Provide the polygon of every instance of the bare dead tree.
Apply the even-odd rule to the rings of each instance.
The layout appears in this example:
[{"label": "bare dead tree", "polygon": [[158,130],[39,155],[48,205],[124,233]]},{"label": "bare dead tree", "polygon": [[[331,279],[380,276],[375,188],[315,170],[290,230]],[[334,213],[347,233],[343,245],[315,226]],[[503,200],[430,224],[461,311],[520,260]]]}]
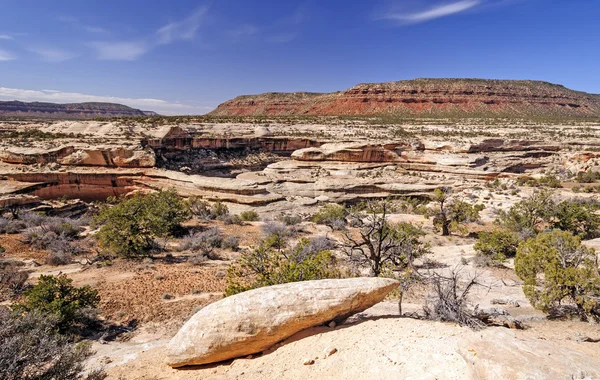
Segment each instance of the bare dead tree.
[{"label": "bare dead tree", "polygon": [[469,278],[462,285],[461,271],[461,267],[456,267],[447,275],[442,275],[438,273],[434,273],[430,276],[429,281],[432,286],[432,295],[427,299],[423,309],[427,318],[435,320],[456,322],[462,326],[467,326],[474,329],[480,329],[485,327],[485,323],[477,317],[477,311],[469,308],[469,295],[475,286],[485,286],[478,281],[478,273]]},{"label": "bare dead tree", "polygon": [[424,234],[419,228],[407,223],[400,223],[396,225],[390,225],[387,220],[390,204],[387,200],[380,202],[370,202],[365,205],[366,213],[354,211],[349,214],[350,226],[357,228],[357,234],[350,230],[344,233],[345,239],[341,246],[342,250],[353,264],[360,268],[369,268],[372,276],[376,277],[381,275],[386,266],[391,267],[395,270],[412,266],[413,260],[429,252],[429,247],[421,242],[418,238]]}]

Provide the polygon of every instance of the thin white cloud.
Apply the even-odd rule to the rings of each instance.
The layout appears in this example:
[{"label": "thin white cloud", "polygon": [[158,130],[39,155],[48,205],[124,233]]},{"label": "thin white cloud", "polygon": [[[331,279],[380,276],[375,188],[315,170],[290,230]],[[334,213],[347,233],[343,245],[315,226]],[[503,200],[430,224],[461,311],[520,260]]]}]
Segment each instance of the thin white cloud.
[{"label": "thin white cloud", "polygon": [[44,61],[49,62],[63,62],[75,58],[77,55],[69,51],[64,50],[56,48],[46,47],[35,47],[27,49],[30,51],[40,56]]},{"label": "thin white cloud", "polygon": [[145,110],[149,110],[164,114],[197,114],[206,112],[213,108],[201,106],[196,107],[176,102],[169,102],[161,99],[145,98],[128,98],[108,96],[102,96],[76,93],[64,92],[56,90],[30,90],[0,87],[0,99],[7,100],[17,100],[29,102],[36,101],[59,103],[100,102],[124,104],[133,107]]},{"label": "thin white cloud", "polygon": [[204,6],[197,9],[189,16],[185,19],[167,24],[157,30],[156,35],[157,40],[155,41],[159,44],[168,44],[180,40],[190,40],[194,38],[204,19],[208,11],[208,6]]},{"label": "thin white cloud", "polygon": [[15,60],[17,58],[16,55],[13,54],[5,50],[1,49],[0,50],[0,62],[7,61]]},{"label": "thin white cloud", "polygon": [[114,42],[93,42],[88,45],[95,50],[97,58],[101,60],[121,60],[132,61],[137,59],[152,49],[145,41],[116,41]]},{"label": "thin white cloud", "polygon": [[437,4],[429,8],[418,11],[408,12],[402,12],[394,11],[383,14],[380,18],[406,23],[420,23],[443,17],[445,17],[460,13],[481,5],[484,2],[481,0],[463,0],[450,3],[443,3]]},{"label": "thin white cloud", "polygon": [[208,6],[197,8],[190,16],[182,20],[169,23],[160,28],[152,35],[147,38],[133,41],[98,41],[89,43],[88,46],[95,50],[97,58],[101,60],[122,60],[133,61],[161,45],[165,45],[182,40],[192,40],[196,35],[208,11]]},{"label": "thin white cloud", "polygon": [[14,37],[12,35],[4,34],[0,34],[0,40],[14,40]]}]

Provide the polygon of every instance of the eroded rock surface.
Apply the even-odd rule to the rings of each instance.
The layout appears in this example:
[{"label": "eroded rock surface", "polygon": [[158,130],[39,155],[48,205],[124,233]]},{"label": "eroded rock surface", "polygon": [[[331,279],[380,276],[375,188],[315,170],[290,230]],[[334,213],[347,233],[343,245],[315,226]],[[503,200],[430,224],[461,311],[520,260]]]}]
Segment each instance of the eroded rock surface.
[{"label": "eroded rock surface", "polygon": [[491,328],[480,332],[473,332],[459,340],[457,350],[468,363],[473,379],[498,379],[525,380],[534,379],[538,380],[579,379],[600,379],[600,362],[581,353],[564,347],[559,347],[543,340],[526,337],[517,337],[515,333],[509,330],[495,328]]},{"label": "eroded rock surface", "polygon": [[223,299],[208,306],[196,313],[181,329],[171,341],[168,348],[167,364],[174,367],[212,363],[260,352],[304,329],[322,324],[335,319],[343,319],[353,314],[366,309],[382,300],[391,291],[398,286],[398,282],[392,279],[376,278],[354,278],[348,279],[310,281],[286,284],[256,289]]}]

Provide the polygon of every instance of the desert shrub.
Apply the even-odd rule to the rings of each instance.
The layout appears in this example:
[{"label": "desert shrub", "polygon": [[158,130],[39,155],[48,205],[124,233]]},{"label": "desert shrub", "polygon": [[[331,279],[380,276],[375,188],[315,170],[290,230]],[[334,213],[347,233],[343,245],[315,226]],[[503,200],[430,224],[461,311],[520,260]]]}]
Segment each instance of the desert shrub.
[{"label": "desert shrub", "polygon": [[288,243],[288,239],[292,236],[293,232],[289,227],[284,224],[280,222],[269,222],[262,226],[262,230],[264,235],[263,242],[264,245],[270,248],[274,248],[280,250],[286,247]]},{"label": "desert shrub", "polygon": [[22,263],[6,261],[0,261],[0,302],[2,302],[17,296],[25,289],[25,284],[28,278],[28,272],[21,270]]},{"label": "desert shrub", "polygon": [[306,255],[310,255],[315,254],[322,251],[329,251],[335,248],[335,243],[331,240],[324,236],[317,236],[307,241],[302,244],[302,250],[301,254]]},{"label": "desert shrub", "polygon": [[223,241],[223,237],[219,229],[215,227],[213,227],[203,231],[194,233],[184,238],[180,246],[180,249],[187,250],[207,256],[211,254],[215,248],[220,247]]},{"label": "desert shrub", "polygon": [[497,218],[495,222],[502,228],[518,233],[521,238],[524,239],[534,236],[551,220],[555,207],[555,203],[552,199],[552,193],[548,191],[538,191],[526,199],[516,203],[507,211],[500,210]]},{"label": "desert shrub", "polygon": [[433,213],[433,225],[441,230],[443,236],[448,236],[453,231],[457,231],[461,230],[464,223],[473,222],[479,220],[479,213],[484,209],[484,205],[474,205],[451,197],[451,193],[450,189],[435,189],[432,200],[438,204],[437,208]]},{"label": "desert shrub", "polygon": [[243,220],[239,215],[235,214],[234,215],[230,214],[221,215],[218,219],[222,221],[225,225],[244,225],[244,221]]},{"label": "desert shrub", "polygon": [[582,183],[592,183],[596,182],[600,180],[600,172],[589,170],[588,170],[584,172],[578,172],[575,178],[577,182]]},{"label": "desert shrub", "polygon": [[90,323],[89,315],[89,311],[97,306],[100,300],[97,291],[88,286],[84,286],[79,288],[72,285],[72,280],[63,274],[58,276],[47,275],[41,275],[37,284],[23,293],[23,300],[15,305],[15,310],[23,312],[32,312],[36,311],[55,316],[57,329],[61,333],[71,332],[76,328]]},{"label": "desert shrub", "polygon": [[6,252],[6,250],[1,244],[0,246],[0,254],[2,254]]},{"label": "desert shrub", "polygon": [[187,261],[193,265],[200,265],[204,263],[209,260],[208,254],[202,252],[198,252],[189,256]]},{"label": "desert shrub", "polygon": [[14,219],[7,218],[0,216],[0,233],[11,234],[15,234],[19,233],[26,228],[25,224],[22,220]]},{"label": "desert shrub", "polygon": [[241,213],[240,216],[243,221],[251,222],[253,221],[257,221],[259,220],[259,216],[257,212],[253,210],[249,210]]},{"label": "desert shrub", "polygon": [[545,312],[550,313],[565,307],[573,306],[582,319],[592,317],[596,320],[600,320],[599,302],[600,298],[600,276],[598,272],[598,263],[595,251],[582,245],[579,237],[574,236],[569,232],[557,230],[543,233],[519,245],[515,259],[515,270],[517,274],[524,282],[523,289],[526,296],[534,307]]},{"label": "desert shrub", "polygon": [[203,220],[208,220],[212,219],[211,207],[209,203],[197,197],[191,197],[185,202],[190,212],[193,216]]},{"label": "desert shrub", "polygon": [[556,175],[552,174],[547,174],[537,179],[533,178],[519,178],[516,183],[521,186],[538,187],[561,188],[562,186],[561,182]]},{"label": "desert shrub", "polygon": [[426,318],[434,320],[455,322],[462,326],[467,326],[476,329],[484,327],[484,323],[475,316],[475,312],[470,308],[469,301],[469,295],[474,286],[479,285],[476,277],[470,279],[463,284],[460,274],[460,269],[455,268],[446,276],[435,274],[430,278],[431,292],[428,296],[423,308]]},{"label": "desert shrub", "polygon": [[212,204],[211,209],[211,215],[213,219],[219,218],[229,214],[229,210],[227,206],[223,203],[219,201]]},{"label": "desert shrub", "polygon": [[225,238],[224,238],[221,243],[221,248],[224,249],[229,249],[233,251],[237,251],[239,248],[239,238],[235,236],[229,236]]},{"label": "desert shrub", "polygon": [[96,236],[101,246],[123,257],[146,256],[155,245],[155,238],[166,238],[173,235],[181,228],[181,224],[189,215],[185,204],[173,189],[144,195],[138,194],[129,199],[123,198],[118,200],[112,199],[114,204],[106,204],[102,206],[94,220],[95,224],[101,226]]},{"label": "desert shrub", "polygon": [[228,267],[226,295],[228,296],[252,289],[284,283],[340,277],[340,273],[337,268],[334,256],[328,251],[322,251],[308,254],[304,247],[310,243],[304,239],[298,246],[293,249],[282,252],[264,244],[242,254],[239,260]]},{"label": "desert shrub", "polygon": [[335,230],[343,229],[346,225],[346,216],[348,212],[344,206],[335,204],[328,204],[323,207],[313,216],[312,221],[317,224],[321,224],[326,225]]},{"label": "desert shrub", "polygon": [[45,314],[35,311],[22,315],[5,311],[0,317],[2,321],[0,328],[0,378],[8,380],[35,379],[77,379],[100,380],[106,377],[102,371],[93,371],[85,375],[85,360],[93,354],[90,344],[86,343],[72,344],[68,337],[57,334],[56,332],[58,322],[56,316]]},{"label": "desert shrub", "polygon": [[278,218],[279,221],[284,224],[288,226],[295,226],[301,223],[302,221],[302,217],[295,215],[285,214],[281,214]]},{"label": "desert shrub", "polygon": [[596,213],[600,207],[596,203],[588,202],[581,200],[566,200],[556,205],[552,213],[552,220],[550,224],[552,228],[570,232],[575,235],[579,236],[584,239],[592,239],[597,237],[600,226],[600,216]]},{"label": "desert shrub", "polygon": [[31,228],[32,227],[38,227],[42,226],[43,223],[46,218],[46,216],[40,214],[40,213],[28,211],[27,211],[20,213],[19,218],[19,219],[25,223],[27,227]]},{"label": "desert shrub", "polygon": [[350,223],[359,230],[358,236],[349,231],[345,232],[345,239],[341,246],[342,250],[353,264],[359,269],[368,268],[373,276],[380,276],[385,267],[393,271],[401,270],[412,264],[413,261],[429,252],[429,246],[419,240],[425,234],[421,229],[408,223],[400,223],[393,225],[387,221],[387,216],[389,201],[369,202],[362,207],[365,211],[354,211],[349,214]]},{"label": "desert shrub", "polygon": [[507,259],[515,256],[520,240],[516,233],[508,230],[499,229],[489,232],[483,232],[479,233],[477,242],[475,243],[474,248],[477,254],[479,264],[494,266],[504,263]]}]

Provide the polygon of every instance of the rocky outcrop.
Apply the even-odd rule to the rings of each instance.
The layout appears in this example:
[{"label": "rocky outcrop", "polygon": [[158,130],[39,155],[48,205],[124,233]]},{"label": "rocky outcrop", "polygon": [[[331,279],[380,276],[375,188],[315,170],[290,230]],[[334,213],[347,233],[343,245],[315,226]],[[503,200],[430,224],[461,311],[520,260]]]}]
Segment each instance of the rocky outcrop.
[{"label": "rocky outcrop", "polygon": [[62,104],[39,102],[35,102],[29,103],[17,101],[0,101],[0,116],[23,117],[64,118],[62,119],[88,119],[100,117],[146,116],[153,116],[158,115],[151,111],[144,111],[119,104],[107,103],[84,103]]},{"label": "rocky outcrop", "polygon": [[515,380],[538,379],[542,380],[569,379],[595,379],[600,378],[600,363],[596,360],[574,350],[549,343],[539,339],[517,337],[515,333],[504,329],[491,328],[480,332],[472,333],[459,340],[457,350],[469,365],[473,379],[511,379]]},{"label": "rocky outcrop", "polygon": [[589,94],[568,89],[562,86],[540,81],[522,81],[467,79],[416,79],[404,81],[372,84],[362,84],[342,92],[327,94],[303,93],[272,93],[249,96],[241,96],[220,105],[210,114],[221,116],[269,116],[292,115],[378,115],[382,114],[407,115],[421,115],[447,117],[490,116],[524,117],[541,116],[596,117],[600,116],[600,95]]},{"label": "rocky outcrop", "polygon": [[155,153],[151,150],[143,150],[138,146],[95,147],[81,148],[73,146],[64,146],[51,149],[27,148],[22,148],[12,147],[4,150],[0,150],[0,161],[11,164],[42,164],[57,163],[62,165],[77,166],[90,166],[111,167],[134,168],[150,168],[156,166]]},{"label": "rocky outcrop", "polygon": [[306,281],[256,289],[229,297],[209,305],[194,315],[180,330],[168,345],[167,364],[174,367],[212,363],[260,352],[304,329],[337,319],[344,319],[379,302],[391,291],[398,286],[398,282],[392,279],[376,278],[354,278],[350,279]]}]

